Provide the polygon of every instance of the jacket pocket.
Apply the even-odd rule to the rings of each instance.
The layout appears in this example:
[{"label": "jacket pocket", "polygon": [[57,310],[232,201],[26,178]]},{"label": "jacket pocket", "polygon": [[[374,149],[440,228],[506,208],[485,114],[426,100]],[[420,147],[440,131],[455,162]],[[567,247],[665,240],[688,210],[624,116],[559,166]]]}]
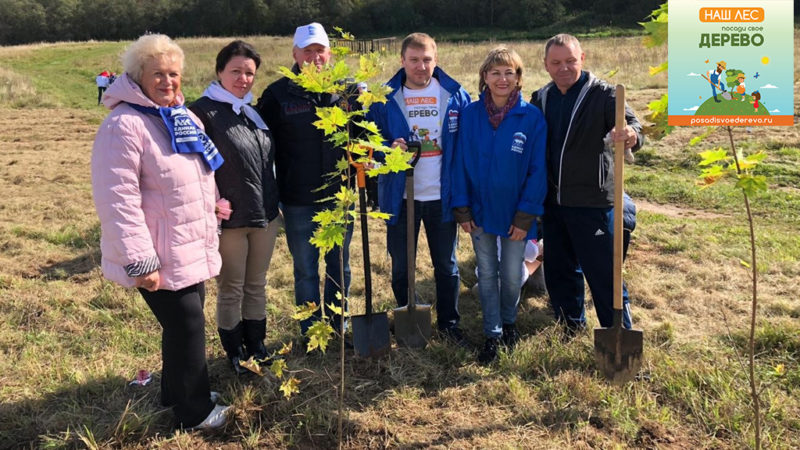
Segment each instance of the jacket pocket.
[{"label": "jacket pocket", "polygon": [[159,219],[157,223],[155,241],[155,247],[159,260],[163,266],[167,258],[166,249],[168,248],[167,243],[167,227],[165,219]]}]

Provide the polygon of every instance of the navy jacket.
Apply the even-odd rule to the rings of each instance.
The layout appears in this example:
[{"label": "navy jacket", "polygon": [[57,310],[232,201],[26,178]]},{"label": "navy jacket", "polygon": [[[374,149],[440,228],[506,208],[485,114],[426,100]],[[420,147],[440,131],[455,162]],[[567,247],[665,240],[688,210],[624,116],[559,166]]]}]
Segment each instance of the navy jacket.
[{"label": "navy jacket", "polygon": [[[565,140],[561,148],[549,149],[548,158],[558,157],[558,161],[549,161],[554,170],[548,172],[548,190],[547,203],[575,207],[613,207],[614,187],[614,165],[613,150],[605,148],[603,141],[606,134],[614,127],[615,115],[615,92],[614,87],[588,73],[589,78],[581,90],[572,112]],[[636,131],[638,140],[633,152],[641,147],[644,138],[641,132],[641,126],[632,109],[626,105],[626,122]],[[531,102],[546,113],[546,103],[548,89],[557,89],[552,82],[532,94]]]},{"label": "navy jacket", "polygon": [[[275,144],[275,164],[280,201],[285,204],[296,206],[309,206],[317,204],[319,200],[331,197],[339,189],[341,182],[329,176],[336,170],[337,162],[346,156],[342,148],[335,148],[322,132],[312,124],[318,119],[315,108],[334,106],[342,101],[338,96],[329,94],[316,94],[307,91],[287,78],[283,77],[269,85],[262,94],[256,108],[272,132]],[[296,64],[292,70],[298,70]]]},{"label": "navy jacket", "polygon": [[274,150],[270,131],[260,129],[243,114],[237,115],[232,109],[230,104],[213,100],[207,97],[202,97],[188,107],[202,120],[206,132],[217,147],[226,162],[214,173],[220,196],[229,200],[233,210],[230,219],[222,222],[222,228],[256,227],[261,229],[278,216],[278,198],[277,185],[273,174]]},{"label": "navy jacket", "polygon": [[[440,97],[441,101],[440,114],[442,121],[442,145],[441,187],[442,217],[445,223],[453,220],[450,201],[451,193],[451,174],[461,111],[470,103],[470,97],[460,84],[451,78],[440,68],[436,67],[433,74],[442,87]],[[386,104],[376,103],[372,105],[366,118],[376,123],[387,145],[401,137],[408,140],[410,132],[405,113],[405,103],[402,89],[405,79],[405,69],[400,69],[386,85],[394,90],[387,96],[388,100]],[[405,173],[398,172],[378,176],[378,186],[379,206],[382,212],[392,214],[388,222],[391,226],[396,224],[403,200],[405,189]]]},{"label": "navy jacket", "polygon": [[[516,212],[520,211],[536,216],[541,216],[547,188],[546,182],[545,149],[547,132],[545,118],[539,109],[521,99],[507,114],[496,131],[491,127],[482,96],[480,100],[469,105],[462,114],[458,142],[457,156],[453,171],[453,186],[452,208],[470,207],[473,220],[488,233],[506,237]],[[535,221],[526,235],[526,239],[537,238],[537,229]]]}]

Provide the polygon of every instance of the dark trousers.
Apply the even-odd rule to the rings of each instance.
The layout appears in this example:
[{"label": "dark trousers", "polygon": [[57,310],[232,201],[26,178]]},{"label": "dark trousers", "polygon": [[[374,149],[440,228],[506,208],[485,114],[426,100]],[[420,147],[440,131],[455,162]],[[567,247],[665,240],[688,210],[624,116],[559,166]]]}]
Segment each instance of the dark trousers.
[{"label": "dark trousers", "polygon": [[204,283],[199,283],[176,291],[160,290],[153,292],[139,289],[146,302],[162,327],[162,357],[161,400],[163,405],[172,406],[178,422],[178,426],[189,427],[199,424],[207,417],[214,407],[210,399],[210,390],[205,350],[205,327],[203,309],[205,294]]},{"label": "dark trousers", "polygon": [[98,86],[98,106],[101,102],[103,94],[107,88],[105,87]]},{"label": "dark trousers", "polygon": [[[315,214],[325,209],[334,207],[328,203],[320,203],[313,205],[282,205],[287,244],[293,259],[295,297],[296,305],[300,306],[310,302],[320,305],[319,249],[309,242],[318,225],[312,219]],[[351,272],[349,262],[349,247],[353,232],[352,223],[346,231],[342,247],[336,246],[324,255],[326,276],[325,274],[323,298],[326,305],[341,306],[341,301],[337,298],[337,294],[344,291],[345,298],[348,294],[351,278]],[[308,329],[317,321],[321,320],[321,311],[317,310],[312,317],[300,322],[302,336],[305,336]],[[334,329],[340,329],[340,317],[327,310],[325,316],[331,318]],[[344,289],[340,289],[340,268],[339,253],[343,248],[343,257]]]},{"label": "dark trousers", "polygon": [[[458,307],[459,285],[459,272],[456,259],[457,225],[454,221],[442,222],[442,207],[440,199],[433,201],[415,201],[414,216],[415,221],[414,238],[414,246],[416,250],[421,223],[424,223],[431,257],[433,265],[436,288],[436,307],[438,328],[442,330],[458,326],[460,318]],[[387,225],[387,248],[392,260],[392,287],[398,306],[405,306],[408,302],[408,285],[407,226],[406,203],[404,199],[396,225]]]},{"label": "dark trousers", "polygon": [[[612,220],[609,220],[611,208],[588,208],[547,205],[543,221],[543,236],[546,247],[544,259],[545,281],[556,319],[562,321],[570,328],[581,328],[585,326],[584,276],[589,285],[598,318],[602,327],[611,327],[613,323],[613,245]],[[627,288],[623,283],[623,326],[628,329],[632,326]]]}]

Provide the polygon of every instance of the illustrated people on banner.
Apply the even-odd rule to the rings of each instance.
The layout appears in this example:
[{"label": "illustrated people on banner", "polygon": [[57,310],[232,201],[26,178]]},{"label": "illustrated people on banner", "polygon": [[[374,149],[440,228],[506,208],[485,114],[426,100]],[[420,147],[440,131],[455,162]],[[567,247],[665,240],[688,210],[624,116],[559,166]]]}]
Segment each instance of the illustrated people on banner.
[{"label": "illustrated people on banner", "polygon": [[726,69],[726,61],[719,61],[714,69],[710,69],[706,74],[711,83],[712,93],[715,102],[722,102],[717,97],[716,89],[719,88],[721,92],[725,92],[726,88],[721,76]]},{"label": "illustrated people on banner", "polygon": [[759,108],[759,102],[761,99],[761,93],[757,90],[750,94],[753,99],[754,110],[757,112]]},{"label": "illustrated people on banner", "polygon": [[737,81],[738,83],[736,87],[736,93],[740,94],[741,96],[741,102],[745,101],[746,93],[745,81],[744,81],[746,78],[744,73],[739,73],[737,77]]}]

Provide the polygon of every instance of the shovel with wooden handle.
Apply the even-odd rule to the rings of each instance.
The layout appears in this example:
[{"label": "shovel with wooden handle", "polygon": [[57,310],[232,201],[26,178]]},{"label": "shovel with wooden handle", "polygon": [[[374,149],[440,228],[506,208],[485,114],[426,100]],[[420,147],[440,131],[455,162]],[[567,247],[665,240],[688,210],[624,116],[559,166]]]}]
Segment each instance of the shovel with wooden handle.
[{"label": "shovel with wooden handle", "polygon": [[723,90],[721,86],[711,81],[705,74],[701,74],[702,77],[706,79],[709,83],[721,91],[720,95],[725,99],[727,100],[731,100],[732,98],[729,92]]},{"label": "shovel with wooden handle", "polygon": [[[366,182],[365,169],[363,163],[353,161],[351,152],[348,152],[348,160],[357,170],[357,183],[359,194],[359,202],[364,263],[365,293],[365,304],[366,314],[352,316],[353,344],[355,353],[362,357],[377,357],[389,353],[391,346],[388,317],[387,312],[373,313],[372,307],[371,267],[370,262],[366,199]],[[373,149],[369,149],[369,158],[371,159]]]},{"label": "shovel with wooden handle", "polygon": [[414,151],[414,156],[410,164],[410,168],[406,170],[407,224],[407,249],[408,271],[408,305],[394,309],[394,324],[395,336],[399,345],[415,348],[424,348],[430,340],[432,334],[431,317],[431,304],[416,304],[415,281],[416,260],[414,206],[414,167],[421,156],[421,142],[408,142],[408,151]]},{"label": "shovel with wooden handle", "polygon": [[[623,383],[634,379],[641,368],[643,348],[643,334],[641,330],[626,329],[622,327],[623,318],[622,279],[623,245],[623,190],[624,142],[615,140],[614,161],[615,166],[614,177],[613,260],[613,325],[609,328],[594,328],[595,359],[598,370],[608,379],[615,383]],[[625,126],[625,89],[623,85],[616,85],[616,94],[615,127]]]}]

